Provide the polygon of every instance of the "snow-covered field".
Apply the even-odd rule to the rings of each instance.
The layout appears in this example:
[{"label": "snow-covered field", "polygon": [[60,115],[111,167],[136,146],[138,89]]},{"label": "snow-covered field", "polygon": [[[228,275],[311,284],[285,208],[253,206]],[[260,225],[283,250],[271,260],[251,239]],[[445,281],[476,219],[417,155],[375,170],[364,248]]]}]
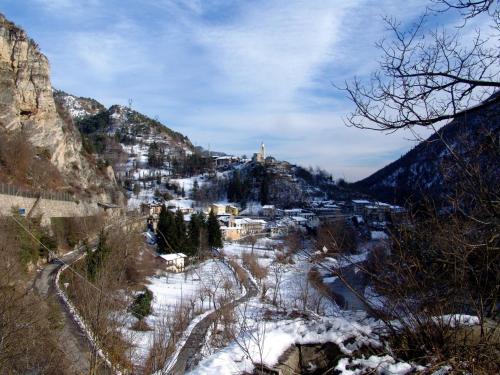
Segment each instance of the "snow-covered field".
[{"label": "snow-covered field", "polygon": [[190,268],[186,271],[181,273],[168,273],[148,278],[148,288],[152,291],[154,298],[152,303],[153,313],[143,320],[150,327],[157,328],[146,331],[135,331],[132,327],[137,323],[137,319],[128,313],[128,323],[123,332],[124,336],[131,342],[134,347],[132,357],[136,363],[144,363],[158,331],[158,327],[163,327],[165,322],[173,317],[176,310],[181,304],[192,306],[198,315],[210,310],[214,309],[214,304],[222,298],[233,300],[241,295],[241,290],[236,281],[231,270],[222,262],[215,260],[208,260],[195,267]]}]

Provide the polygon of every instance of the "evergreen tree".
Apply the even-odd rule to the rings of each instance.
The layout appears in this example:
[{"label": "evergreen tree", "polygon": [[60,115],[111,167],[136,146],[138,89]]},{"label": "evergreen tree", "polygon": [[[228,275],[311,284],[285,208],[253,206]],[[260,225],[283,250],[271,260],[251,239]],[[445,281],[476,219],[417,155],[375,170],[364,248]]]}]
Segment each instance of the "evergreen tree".
[{"label": "evergreen tree", "polygon": [[268,173],[264,171],[264,174],[262,178],[259,195],[260,204],[265,205],[269,203],[269,193],[270,177]]},{"label": "evergreen tree", "polygon": [[190,253],[189,255],[197,255],[201,244],[201,238],[205,224],[205,219],[203,213],[195,213],[191,215],[191,219],[188,228],[189,240],[189,244],[188,248]]},{"label": "evergreen tree", "polygon": [[195,178],[191,192],[191,199],[198,201],[199,199],[199,184],[197,180]]},{"label": "evergreen tree", "polygon": [[110,252],[110,248],[106,245],[106,237],[104,231],[101,231],[96,248],[93,252],[90,248],[87,248],[86,267],[88,280],[95,281],[96,277],[102,266],[106,258]]},{"label": "evergreen tree", "polygon": [[158,252],[162,254],[167,253],[171,253],[173,252],[172,248],[176,239],[175,220],[172,213],[163,205],[160,212],[157,228],[157,236]]},{"label": "evergreen tree", "polygon": [[179,210],[177,210],[175,216],[174,223],[175,221],[175,238],[172,245],[176,251],[184,252],[188,244],[187,237],[186,228],[184,220],[184,214]]},{"label": "evergreen tree", "polygon": [[222,248],[223,246],[222,240],[222,236],[218,220],[213,210],[211,210],[208,219],[207,223],[208,237],[208,243],[210,247],[215,248]]}]

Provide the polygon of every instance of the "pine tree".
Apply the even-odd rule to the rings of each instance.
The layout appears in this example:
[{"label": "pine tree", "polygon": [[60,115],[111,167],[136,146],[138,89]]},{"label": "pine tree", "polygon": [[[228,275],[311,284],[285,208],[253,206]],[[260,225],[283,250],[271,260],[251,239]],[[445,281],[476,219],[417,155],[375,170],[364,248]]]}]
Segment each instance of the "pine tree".
[{"label": "pine tree", "polygon": [[197,180],[195,178],[191,192],[191,199],[198,201],[199,199],[199,184]]},{"label": "pine tree", "polygon": [[201,238],[205,224],[205,219],[203,213],[195,213],[191,215],[191,219],[188,228],[189,240],[189,244],[188,248],[191,255],[198,255],[201,243]]},{"label": "pine tree", "polygon": [[208,219],[207,223],[208,237],[208,243],[210,247],[215,248],[221,248],[223,247],[221,230],[215,213],[211,209]]},{"label": "pine tree", "polygon": [[175,220],[172,213],[163,205],[160,212],[157,228],[157,236],[158,252],[163,254],[166,253],[172,253],[173,251],[174,244],[176,240]]},{"label": "pine tree", "polygon": [[184,252],[187,245],[187,236],[186,229],[183,212],[177,209],[175,216],[174,223],[175,221],[175,238],[173,246],[176,250],[180,252]]},{"label": "pine tree", "polygon": [[270,177],[268,173],[264,171],[260,188],[259,198],[261,205],[265,205],[269,203],[269,193]]},{"label": "pine tree", "polygon": [[110,248],[106,245],[106,237],[104,231],[101,231],[96,248],[93,252],[90,248],[87,248],[86,266],[87,270],[87,276],[90,281],[95,281],[96,277],[102,266],[106,258],[110,252]]}]

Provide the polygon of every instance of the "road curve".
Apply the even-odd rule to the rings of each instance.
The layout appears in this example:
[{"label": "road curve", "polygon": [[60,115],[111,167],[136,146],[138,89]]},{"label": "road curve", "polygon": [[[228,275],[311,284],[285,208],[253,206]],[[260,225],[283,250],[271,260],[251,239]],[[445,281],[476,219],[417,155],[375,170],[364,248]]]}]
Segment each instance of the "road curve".
[{"label": "road curve", "polygon": [[[59,343],[60,350],[64,352],[68,359],[71,365],[70,372],[80,375],[89,373],[91,350],[91,344],[88,340],[86,335],[80,328],[74,320],[62,298],[58,295],[56,285],[56,276],[58,272],[64,264],[73,264],[83,254],[83,250],[80,249],[63,256],[46,265],[39,273],[34,283],[34,289],[42,298],[53,298],[58,302],[63,318],[63,325],[59,334]],[[97,373],[102,374],[110,373],[108,369],[100,365]]]},{"label": "road curve", "polygon": [[61,349],[67,356],[71,364],[71,372],[78,374],[88,374],[89,370],[90,345],[85,335],[74,321],[61,298],[57,295],[57,290],[55,285],[56,275],[59,270],[65,263],[70,264],[76,261],[82,253],[81,251],[76,251],[59,258],[62,260],[56,260],[52,263],[47,264],[45,268],[38,274],[34,284],[35,290],[41,297],[46,298],[55,297],[59,304],[63,317],[63,326],[60,333],[59,340],[59,345]]},{"label": "road curve", "polygon": [[[195,367],[201,359],[201,349],[205,339],[208,329],[213,322],[217,315],[218,309],[208,315],[196,324],[178,355],[175,363],[171,368],[168,373],[174,375],[180,375],[184,374]],[[246,294],[243,296],[224,306],[234,308],[238,305],[244,303],[258,294],[258,288],[250,278],[247,278],[245,284]]]}]

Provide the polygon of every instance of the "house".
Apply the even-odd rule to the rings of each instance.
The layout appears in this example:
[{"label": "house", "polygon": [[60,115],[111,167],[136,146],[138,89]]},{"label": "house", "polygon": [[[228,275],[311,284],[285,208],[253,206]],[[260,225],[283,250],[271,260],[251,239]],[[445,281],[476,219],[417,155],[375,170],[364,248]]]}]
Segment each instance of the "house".
[{"label": "house", "polygon": [[155,216],[160,214],[162,206],[162,204],[158,203],[150,202],[152,203],[142,203],[140,208],[141,210],[141,214],[151,216]]},{"label": "house", "polygon": [[239,214],[239,208],[233,205],[227,205],[225,209],[225,211],[226,213],[231,215],[236,216]]},{"label": "house", "polygon": [[275,217],[276,213],[276,209],[274,205],[264,205],[262,208],[262,215],[266,217],[271,217],[269,218]]},{"label": "house", "polygon": [[356,215],[363,215],[365,212],[364,213],[365,209],[366,206],[371,204],[371,202],[367,200],[352,200],[353,213]]},{"label": "house", "polygon": [[288,233],[288,228],[286,225],[280,224],[276,224],[269,226],[270,237],[273,238],[282,237],[287,235]]},{"label": "house", "polygon": [[298,208],[294,208],[296,209],[287,209],[283,210],[283,213],[285,217],[299,216],[302,212],[302,209]]},{"label": "house", "polygon": [[172,254],[165,254],[159,255],[159,257],[166,265],[166,271],[173,272],[183,272],[185,268],[185,258],[187,258],[186,254],[180,253],[174,253]]},{"label": "house", "polygon": [[222,215],[226,214],[226,206],[222,204],[211,204],[210,206],[210,210],[214,212],[215,215]]},{"label": "house", "polygon": [[240,226],[222,226],[220,227],[223,238],[227,241],[235,241],[239,240],[242,236],[242,227]]},{"label": "house", "polygon": [[298,229],[304,230],[306,229],[308,220],[305,218],[301,216],[292,216],[291,219],[294,227],[295,227]]},{"label": "house", "polygon": [[266,224],[267,223],[263,220],[258,220],[247,218],[243,218],[239,219],[235,219],[234,221],[236,227],[241,227],[241,234],[244,235],[249,235],[261,233],[264,231]]}]

